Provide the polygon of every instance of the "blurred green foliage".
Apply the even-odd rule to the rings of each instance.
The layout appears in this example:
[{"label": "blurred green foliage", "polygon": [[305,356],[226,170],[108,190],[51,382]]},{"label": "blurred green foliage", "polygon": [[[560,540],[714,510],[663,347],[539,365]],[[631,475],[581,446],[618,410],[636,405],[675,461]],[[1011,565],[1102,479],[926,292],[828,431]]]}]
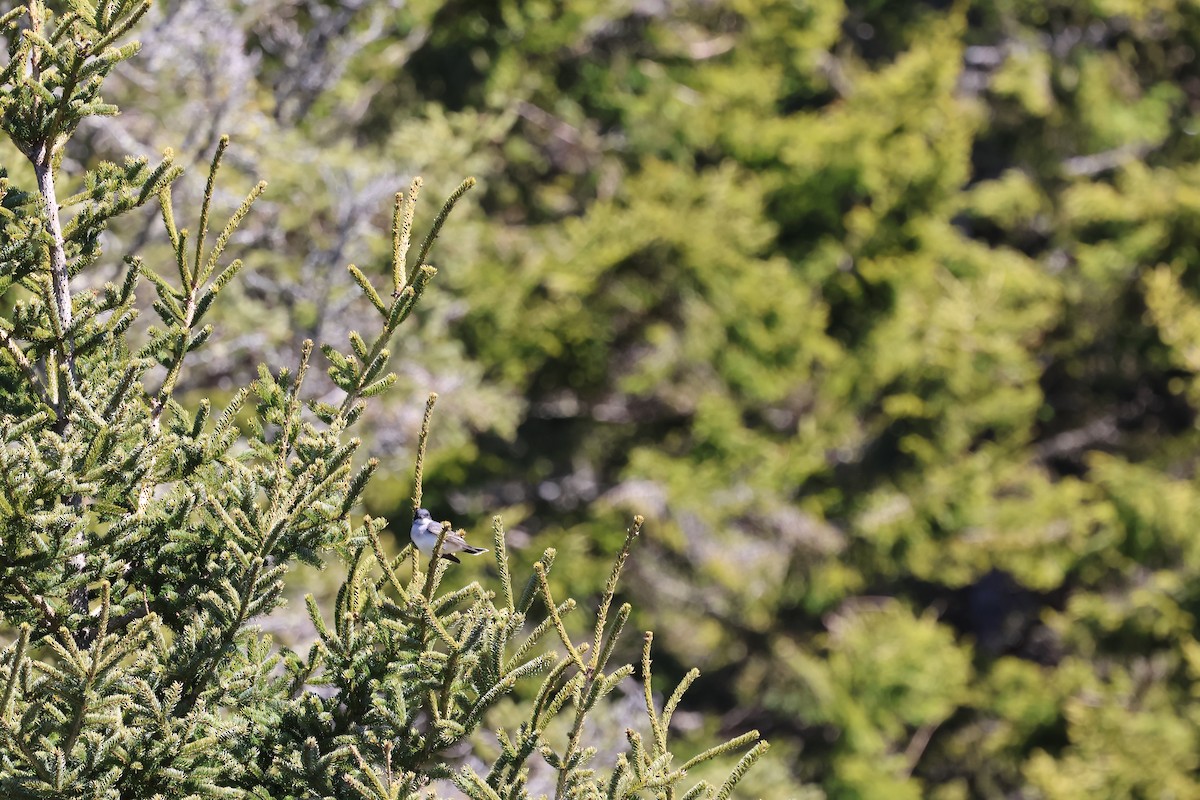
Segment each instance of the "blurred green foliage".
[{"label": "blurred green foliage", "polygon": [[[90,131],[93,151],[133,140],[150,152],[190,130],[200,152],[217,130],[233,133],[245,175],[267,175],[282,201],[264,214],[254,275],[235,295],[247,341],[226,334],[229,358],[211,363],[212,383],[243,368],[237,348],[338,336],[360,313],[344,263],[384,272],[386,231],[388,197],[418,171],[442,195],[469,171],[481,190],[439,251],[446,265],[413,333],[397,343],[405,401],[375,418],[375,450],[390,466],[367,494],[370,513],[405,520],[406,472],[426,391],[444,398],[426,475],[426,502],[471,528],[500,512],[537,546],[557,546],[572,595],[600,592],[606,572],[586,560],[611,552],[631,512],[646,514],[648,543],[624,588],[658,638],[664,687],[695,663],[705,670],[694,691],[711,727],[761,727],[778,745],[783,773],[750,785],[764,797],[1159,797],[1197,794],[1200,670],[1195,411],[1200,403],[1200,247],[1197,243],[1200,9],[1181,0],[907,2],[743,0],[427,0],[407,2],[179,2],[156,9],[142,68],[125,92],[160,91],[163,109],[154,120],[130,115]],[[209,14],[238,45],[223,52],[173,35],[180,19]],[[233,72],[221,105],[199,110],[179,85]],[[122,242],[158,247],[131,228]]]}]

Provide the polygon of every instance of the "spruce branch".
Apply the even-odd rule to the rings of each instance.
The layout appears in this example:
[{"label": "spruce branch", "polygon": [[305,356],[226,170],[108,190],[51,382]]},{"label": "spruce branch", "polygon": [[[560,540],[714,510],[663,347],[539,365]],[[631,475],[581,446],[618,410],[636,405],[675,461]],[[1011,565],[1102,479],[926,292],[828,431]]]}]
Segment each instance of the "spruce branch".
[{"label": "spruce branch", "polygon": [[[527,613],[540,590],[540,582],[536,568],[527,581],[517,605],[517,610],[522,613]],[[556,554],[556,548],[546,548],[539,562],[542,566],[542,570],[548,573],[554,562]]]},{"label": "spruce branch", "polygon": [[759,741],[754,747],[741,758],[717,793],[716,800],[728,800],[736,786],[754,764],[770,747],[768,741]]},{"label": "spruce branch", "polygon": [[[142,271],[158,288],[159,299],[167,304],[169,313],[163,320],[174,319],[171,351],[166,361],[167,373],[151,403],[150,416],[150,439],[157,442],[161,431],[161,419],[172,398],[186,356],[207,338],[206,334],[193,336],[193,329],[215,295],[240,267],[241,261],[236,261],[220,275],[208,292],[201,294],[228,239],[266,187],[266,182],[259,181],[226,224],[203,269],[201,263],[216,176],[229,141],[224,135],[219,142],[211,164],[200,214],[200,230],[193,259],[189,262],[187,251],[187,231],[176,228],[169,185],[158,192],[163,222],[174,249],[177,267],[183,289],[175,290],[165,279],[148,269]],[[137,508],[139,513],[145,512],[155,485],[159,453],[154,447],[138,495]],[[171,159],[171,151],[165,151],[164,160]]]},{"label": "spruce branch", "polygon": [[[219,140],[213,156],[208,174],[201,207],[198,233],[196,239],[195,252],[193,258],[193,264],[199,264],[203,256],[203,250],[208,228],[208,222],[214,191],[216,177],[223,156],[229,145],[230,139],[228,135],[222,135]],[[193,276],[184,271],[181,276],[184,280],[184,292],[190,292]]]},{"label": "spruce branch", "polygon": [[[429,282],[437,272],[435,268],[424,263],[424,259],[446,218],[459,199],[475,182],[469,177],[452,193],[443,206],[423,246],[421,259],[411,275],[407,275],[402,262],[407,250],[407,231],[411,229],[411,221],[419,179],[414,180],[410,200],[393,209],[393,289],[391,305],[387,306],[367,276],[353,264],[348,269],[368,300],[383,316],[384,324],[365,357],[359,354],[360,368],[356,370],[339,354],[331,348],[323,350],[332,363],[331,371],[337,384],[347,392],[337,415],[348,423],[359,399],[383,391],[395,380],[389,375],[376,380],[386,366],[390,355],[386,346],[395,332],[416,306]],[[405,275],[403,282],[399,275]]]},{"label": "spruce branch", "polygon": [[[415,515],[416,509],[421,508],[423,489],[423,474],[424,462],[431,425],[433,410],[438,398],[437,393],[430,393],[426,401],[426,405],[418,438],[417,449],[414,472],[414,480],[412,500],[412,507]],[[441,542],[439,538],[439,552]]]},{"label": "spruce branch", "polygon": [[377,531],[371,526],[369,517],[367,517],[364,524],[370,538],[372,549],[388,583],[398,592],[402,603],[408,604],[409,597],[402,583],[395,573],[392,562],[385,554]]},{"label": "spruce branch", "polygon": [[700,800],[700,798],[708,798],[712,796],[714,789],[710,784],[702,780],[697,783],[680,798],[680,800]]},{"label": "spruce branch", "polygon": [[710,748],[690,759],[681,766],[681,771],[686,771],[698,764],[753,743],[759,741],[760,735],[758,731],[754,730]]},{"label": "spruce branch", "polygon": [[560,639],[566,648],[570,659],[581,672],[587,671],[587,667],[581,656],[579,651],[572,642],[561,617],[558,612],[549,586],[546,567],[540,562],[536,562],[533,567],[546,608]]},{"label": "spruce branch", "polygon": [[25,354],[21,347],[12,337],[10,333],[4,326],[0,325],[0,343],[25,376],[31,388],[46,405],[53,406],[53,400],[49,395],[36,369]]},{"label": "spruce branch", "polygon": [[506,542],[502,520],[500,516],[494,516],[492,520],[494,553],[506,606],[510,612],[516,613],[511,577],[509,572]]},{"label": "spruce branch", "polygon": [[3,694],[0,698],[0,720],[8,723],[15,691],[18,682],[24,665],[30,638],[30,625],[22,624],[18,630],[18,640],[6,651],[10,654],[8,662],[7,678],[5,682]]},{"label": "spruce branch", "polygon": [[[632,667],[619,669],[611,676],[605,676],[601,671],[606,663],[629,612],[627,604],[622,606],[607,642],[603,641],[608,613],[619,579],[633,542],[640,532],[644,519],[639,515],[627,532],[623,547],[616,557],[597,612],[589,661],[585,666],[565,635],[561,621],[556,621],[556,625],[580,671],[575,684],[571,687],[575,708],[575,715],[567,746],[559,763],[559,773],[555,796],[557,800],[565,800],[573,781],[586,778],[580,767],[588,759],[580,746],[587,716],[598,700],[614,688],[619,681],[632,671]],[[553,607],[544,571],[534,566],[543,588],[544,596],[553,616]]]},{"label": "spruce branch", "polygon": [[641,662],[645,705],[652,732],[656,754],[660,754],[666,751],[666,731],[659,718],[653,701],[651,677],[651,651],[653,639],[653,631],[646,631],[644,635],[644,642]]},{"label": "spruce branch", "polygon": [[607,615],[613,599],[620,576],[631,549],[633,541],[639,536],[644,520],[640,515],[635,517],[634,523],[628,530],[621,550],[615,560],[608,580],[606,584],[598,611],[595,628],[591,662],[588,667],[589,672],[595,672],[601,656],[601,642],[607,620]]},{"label": "spruce branch", "polygon": [[398,298],[407,284],[407,254],[409,249],[417,199],[423,183],[420,177],[414,177],[407,198],[401,193],[396,193],[392,227],[393,247],[392,261],[393,271],[393,297]]},{"label": "spruce branch", "polygon": [[626,738],[630,746],[630,755],[628,760],[639,783],[644,783],[649,765],[651,761],[645,750],[640,734],[631,729],[626,729]]},{"label": "spruce branch", "polygon": [[469,766],[465,766],[454,777],[455,785],[472,800],[501,800],[501,796],[482,778]]},{"label": "spruce branch", "polygon": [[573,661],[567,657],[557,661],[543,681],[535,697],[530,727],[532,732],[538,737],[554,716],[553,712],[550,710],[555,698],[570,680],[564,677],[568,669],[572,666]]},{"label": "spruce branch", "polygon": [[627,793],[621,790],[625,781],[628,768],[628,760],[623,753],[618,755],[617,761],[607,786],[606,797],[612,799],[624,798]]},{"label": "spruce branch", "polygon": [[[450,651],[452,657],[460,651],[461,645],[458,641],[443,625],[431,606],[428,598],[422,596],[418,600],[426,622],[446,645]],[[447,669],[446,674],[451,674],[451,670]],[[443,686],[443,700],[445,691]]]},{"label": "spruce branch", "polygon": [[17,6],[0,15],[0,29],[7,28],[26,12],[21,6]]},{"label": "spruce branch", "polygon": [[[449,657],[443,669],[442,681],[438,698],[437,707],[441,709],[444,722],[453,722],[454,709],[451,691],[453,687],[464,646],[470,644],[466,641],[460,642],[452,639],[446,643],[450,650]],[[450,741],[440,742],[439,737],[429,736],[427,740],[427,747],[430,754],[437,745],[449,745]],[[461,736],[465,734],[465,730],[461,729],[455,733]]]},{"label": "spruce branch", "polygon": [[[287,478],[288,458],[292,450],[295,430],[298,424],[298,415],[301,403],[300,389],[307,374],[314,345],[313,340],[307,339],[302,342],[300,358],[295,379],[287,393],[287,400],[284,412],[284,419],[276,445],[275,475],[276,485],[282,485]],[[272,512],[277,515],[282,507],[290,504],[279,502],[280,498],[277,493],[272,500]]]},{"label": "spruce branch", "polygon": [[554,619],[571,612],[576,606],[576,601],[572,598],[567,598],[556,609],[557,615],[549,615],[534,627],[524,641],[505,663],[505,670],[510,669],[512,664],[521,660],[536,646],[541,639],[554,625]]},{"label": "spruce branch", "polygon": [[[267,187],[266,181],[259,181],[251,190],[243,201],[231,216],[222,230],[209,254],[202,271],[198,259],[195,263],[195,282],[199,284],[207,280],[215,269],[219,259],[233,234],[250,210],[254,203],[265,191]],[[214,172],[219,166],[219,159],[214,159],[213,168]]]},{"label": "spruce branch", "polygon": [[597,672],[604,670],[614,650],[621,633],[632,611],[632,604],[624,603],[620,608],[607,636],[595,668]]},{"label": "spruce branch", "polygon": [[133,28],[149,10],[152,4],[150,0],[143,0],[135,5],[131,11],[126,11],[123,15],[113,16],[111,11],[120,8],[124,11],[125,3],[114,3],[110,1],[104,3],[105,10],[110,12],[100,22],[96,28],[105,35],[93,45],[95,50],[102,50]]},{"label": "spruce branch", "polygon": [[[462,182],[451,194],[443,204],[419,250],[414,269],[419,270],[425,264],[428,254],[453,208],[466,193],[476,185],[475,178],[469,177]],[[410,282],[414,282],[411,275]]]},{"label": "spruce branch", "polygon": [[[158,192],[158,197],[163,225],[173,250],[177,257],[177,265],[179,269],[181,284],[186,284],[191,280],[186,268],[186,260],[178,257],[182,250],[180,243],[180,233],[175,220],[170,187],[166,187]],[[168,148],[164,150],[164,159],[173,158],[174,154],[172,149]]]},{"label": "spruce branch", "polygon": [[224,658],[247,619],[252,615],[251,606],[257,584],[265,563],[261,555],[255,554],[251,563],[251,567],[240,588],[234,590],[237,595],[238,605],[235,613],[227,619],[210,654],[201,658],[199,668],[181,676],[180,683],[188,687],[180,701],[178,713],[187,714],[193,710],[204,692],[209,689],[210,678],[219,664]]},{"label": "spruce branch", "polygon": [[[101,585],[101,605],[97,631],[92,649],[86,660],[86,668],[79,693],[79,698],[71,724],[60,750],[69,756],[72,752],[77,738],[82,728],[83,723],[90,710],[89,705],[99,666],[103,657],[110,611],[111,589],[109,582],[104,580]],[[67,642],[73,641],[67,636]]]},{"label": "spruce branch", "polygon": [[[66,70],[65,79],[62,86],[61,95],[64,99],[72,96],[81,77],[81,69],[88,55],[89,47],[75,48],[71,56],[71,64]],[[59,138],[67,121],[68,109],[68,102],[56,102],[54,116],[46,127],[44,137],[49,149],[52,151],[60,145]],[[48,41],[42,40],[38,43],[44,51],[54,51],[53,47]],[[59,30],[64,29],[60,22]]]},{"label": "spruce branch", "polygon": [[669,730],[670,722],[674,712],[683,696],[700,674],[698,669],[693,668],[688,672],[680,682],[664,706],[661,723],[664,730]]},{"label": "spruce branch", "polygon": [[12,581],[14,586],[26,601],[41,614],[48,633],[58,630],[62,624],[60,617],[40,594],[34,593],[22,578],[13,576]]},{"label": "spruce branch", "polygon": [[[363,272],[355,264],[351,264],[346,268],[363,291],[365,295],[371,303],[382,316],[386,320],[388,316],[388,309],[380,295]],[[365,351],[363,357],[365,358]]]}]

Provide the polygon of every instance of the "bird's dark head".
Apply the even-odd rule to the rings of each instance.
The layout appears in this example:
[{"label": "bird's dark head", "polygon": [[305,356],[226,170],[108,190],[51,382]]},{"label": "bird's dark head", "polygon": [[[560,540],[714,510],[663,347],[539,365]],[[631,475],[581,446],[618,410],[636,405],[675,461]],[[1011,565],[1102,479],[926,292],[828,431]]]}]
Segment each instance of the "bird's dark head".
[{"label": "bird's dark head", "polygon": [[432,518],[429,511],[423,508],[418,508],[415,513],[415,519],[420,520],[428,520]]}]

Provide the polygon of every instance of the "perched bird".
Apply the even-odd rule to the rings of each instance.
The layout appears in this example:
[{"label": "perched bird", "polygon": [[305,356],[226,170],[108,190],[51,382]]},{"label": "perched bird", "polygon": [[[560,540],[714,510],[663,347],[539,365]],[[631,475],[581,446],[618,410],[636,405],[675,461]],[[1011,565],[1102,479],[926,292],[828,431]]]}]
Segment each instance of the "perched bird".
[{"label": "perched bird", "polygon": [[[423,508],[418,508],[409,534],[415,546],[423,555],[431,554],[443,529],[442,524],[432,519],[429,511]],[[470,546],[461,535],[451,531],[446,534],[443,541],[441,557],[460,564],[461,560],[452,554],[459,552],[471,555],[478,555],[488,551],[486,549]]]}]

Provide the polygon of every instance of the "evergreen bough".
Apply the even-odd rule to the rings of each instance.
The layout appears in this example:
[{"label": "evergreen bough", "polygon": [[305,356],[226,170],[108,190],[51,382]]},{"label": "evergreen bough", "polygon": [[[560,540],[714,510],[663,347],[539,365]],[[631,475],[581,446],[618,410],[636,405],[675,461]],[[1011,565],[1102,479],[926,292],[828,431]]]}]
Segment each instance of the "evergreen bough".
[{"label": "evergreen bough", "polygon": [[[618,579],[643,522],[634,520],[603,593],[589,641],[573,641],[563,621],[576,602],[554,598],[548,578],[555,552],[547,549],[519,594],[514,590],[500,518],[492,526],[500,596],[473,582],[453,592],[441,589],[448,563],[434,556],[424,566],[410,545],[391,556],[380,537],[386,520],[351,517],[376,463],[351,464],[360,441],[348,435],[370,398],[392,385],[387,344],[437,272],[425,259],[450,210],[472,184],[468,179],[445,202],[411,263],[408,257],[419,183],[396,197],[390,294],[354,265],[348,270],[380,317],[372,339],[352,332],[349,352],[324,344],[330,377],[346,396],[336,405],[302,398],[314,348],[306,342],[293,369],[260,367],[258,380],[234,394],[216,414],[207,398],[188,408],[174,397],[190,353],[204,347],[214,328],[205,321],[221,291],[243,267],[222,257],[232,234],[266,186],[260,182],[212,240],[209,229],[215,181],[228,140],[216,147],[195,235],[177,225],[169,188],[180,172],[168,150],[157,164],[133,158],[73,176],[59,176],[64,146],[85,116],[117,113],[99,94],[105,76],[138,48],[119,41],[148,9],[149,2],[73,0],[60,14],[35,1],[0,15],[9,59],[0,71],[0,125],[33,168],[37,188],[21,190],[0,167],[0,624],[0,792],[4,798],[408,798],[436,789],[430,781],[449,780],[473,800],[525,797],[533,758],[553,768],[555,798],[726,797],[767,746],[753,731],[675,765],[666,740],[672,714],[696,673],[690,673],[660,709],[651,690],[650,633],[646,634],[641,666],[650,737],[627,730],[628,751],[604,768],[583,739],[590,712],[636,671],[633,665],[609,666],[631,607],[612,608]],[[251,622],[277,610],[290,564],[344,559],[347,574],[330,617],[306,597],[318,638],[305,655],[277,645]],[[70,282],[101,259],[100,236],[112,218],[157,199],[175,259],[167,270],[126,257],[121,280],[80,292]],[[446,754],[480,732],[487,710],[528,680],[528,717],[514,730],[497,730],[499,754],[487,770],[453,769]],[[701,761],[749,746],[724,785],[685,784],[688,770]],[[135,295],[143,280],[152,284],[159,321],[135,350],[126,335],[139,314]],[[418,450],[414,503],[420,502],[422,463],[435,396],[431,396]],[[546,728],[559,715],[569,719],[569,737],[556,746]],[[58,186],[74,182],[78,192],[60,200]]]}]

